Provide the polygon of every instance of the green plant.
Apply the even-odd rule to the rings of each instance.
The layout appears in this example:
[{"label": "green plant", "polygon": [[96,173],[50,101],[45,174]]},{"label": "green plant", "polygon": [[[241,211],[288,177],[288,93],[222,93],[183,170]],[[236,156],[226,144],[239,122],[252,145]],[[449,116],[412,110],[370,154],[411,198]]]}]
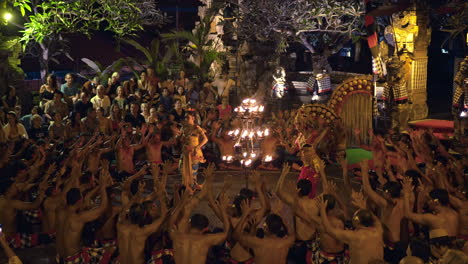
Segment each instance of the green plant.
[{"label": "green plant", "polygon": [[174,41],[181,40],[189,42],[182,47],[193,59],[193,61],[187,61],[185,67],[193,70],[199,81],[202,82],[208,81],[212,76],[210,74],[210,69],[213,63],[223,64],[225,59],[225,53],[219,51],[220,45],[221,44],[209,37],[210,33],[210,27],[214,17],[213,15],[206,15],[199,23],[192,32],[188,31],[174,31],[170,33],[162,34],[163,41]]}]

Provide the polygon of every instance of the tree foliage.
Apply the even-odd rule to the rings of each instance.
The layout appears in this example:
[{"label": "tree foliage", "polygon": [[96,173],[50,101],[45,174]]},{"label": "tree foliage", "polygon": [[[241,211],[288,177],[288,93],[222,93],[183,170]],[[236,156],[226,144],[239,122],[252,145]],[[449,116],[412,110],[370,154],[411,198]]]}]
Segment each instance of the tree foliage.
[{"label": "tree foliage", "polygon": [[196,26],[192,32],[188,31],[174,31],[170,33],[161,34],[164,41],[169,41],[180,40],[189,42],[184,46],[184,50],[188,52],[193,59],[192,63],[186,63],[186,66],[192,69],[198,77],[199,81],[203,82],[208,80],[213,76],[210,76],[210,69],[213,63],[223,64],[224,60],[224,53],[219,51],[218,52],[220,43],[218,43],[208,35],[210,35],[211,24],[214,18],[213,13],[208,13],[211,15],[206,15]]},{"label": "tree foliage", "polygon": [[[238,5],[239,34],[242,39],[251,40],[266,41],[274,39],[300,40],[312,53],[316,53],[318,48],[325,43],[329,43],[329,45],[334,45],[333,41],[342,40],[339,36],[344,36],[349,39],[354,35],[359,34],[362,29],[364,8],[362,0],[351,0],[347,1],[337,0],[291,0],[287,1],[281,0],[243,0]],[[307,38],[315,35],[315,43]]]},{"label": "tree foliage", "polygon": [[13,5],[19,9],[25,20],[22,32],[22,41],[26,44],[31,41],[42,43],[44,39],[52,35],[72,33],[83,34],[89,36],[95,31],[102,30],[109,31],[115,34],[117,38],[122,38],[134,35],[137,31],[142,30],[143,25],[161,25],[165,20],[165,16],[156,7],[155,1],[149,0],[93,0],[79,1],[55,0],[43,1],[17,0]]}]

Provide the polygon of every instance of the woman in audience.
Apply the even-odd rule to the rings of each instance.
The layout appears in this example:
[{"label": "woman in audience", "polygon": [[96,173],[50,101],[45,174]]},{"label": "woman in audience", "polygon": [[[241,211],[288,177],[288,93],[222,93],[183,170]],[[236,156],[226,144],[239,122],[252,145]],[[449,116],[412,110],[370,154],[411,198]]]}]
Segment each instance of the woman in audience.
[{"label": "woman in audience", "polygon": [[117,95],[113,100],[113,104],[117,104],[120,108],[121,109],[126,109],[128,102],[126,94],[124,92],[124,88],[123,90],[122,86],[118,86],[120,87],[117,87]]},{"label": "woman in audience", "polygon": [[12,86],[8,86],[7,93],[2,98],[2,104],[5,109],[13,111],[13,109],[14,111],[16,106],[20,106],[20,104],[18,96],[16,94],[16,88]]},{"label": "woman in audience", "polygon": [[185,95],[185,91],[183,87],[184,86],[178,86],[177,89],[176,93],[173,97],[174,101],[179,100],[180,100],[181,104],[182,104],[182,108],[184,108],[184,110],[187,106],[187,100]]},{"label": "woman in audience", "polygon": [[110,114],[108,118],[111,122],[111,126],[112,130],[114,133],[118,131],[120,127],[120,123],[122,122],[123,118],[123,112],[121,108],[120,108],[118,104],[112,104],[110,110]]},{"label": "woman in audience", "polygon": [[46,103],[53,100],[55,92],[59,91],[57,79],[55,75],[53,74],[49,74],[46,80],[46,84],[42,85],[39,90],[41,102],[41,106],[43,107]]}]

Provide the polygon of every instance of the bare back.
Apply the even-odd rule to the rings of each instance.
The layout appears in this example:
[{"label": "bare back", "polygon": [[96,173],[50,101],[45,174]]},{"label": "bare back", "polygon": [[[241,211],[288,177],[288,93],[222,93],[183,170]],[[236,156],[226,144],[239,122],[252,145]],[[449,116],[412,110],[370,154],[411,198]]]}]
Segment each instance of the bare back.
[{"label": "bare back", "polygon": [[383,260],[383,246],[384,248],[383,240],[383,236],[382,231],[380,231],[376,228],[368,228],[355,231],[355,238],[349,243],[350,257],[350,264],[358,264],[367,263],[373,260]]},{"label": "bare back", "polygon": [[391,242],[395,243],[400,241],[400,235],[401,221],[404,216],[403,201],[402,199],[396,199],[395,205],[389,205],[383,209],[382,222],[385,228],[385,239]]},{"label": "bare back", "polygon": [[[295,217],[295,222],[296,236],[297,240],[307,241],[313,239],[315,235],[316,231],[316,226],[309,223],[305,221],[298,217]],[[311,216],[317,216],[319,213],[319,209],[316,204],[315,201],[306,196],[302,197],[298,200],[298,204],[304,214]]]},{"label": "bare back", "polygon": [[204,263],[206,262],[207,255],[209,248],[213,245],[209,242],[212,235],[187,234],[177,233],[172,234],[173,242],[174,254],[175,264],[181,264]]},{"label": "bare back", "polygon": [[[338,253],[343,252],[344,248],[344,243],[336,239],[327,233],[326,232],[322,232],[321,234],[320,232],[320,248],[324,251],[328,253]],[[344,230],[344,224],[342,220],[332,214],[328,214],[328,218],[330,222],[333,227],[339,229]]]},{"label": "bare back", "polygon": [[63,242],[64,248],[64,257],[68,257],[80,252],[81,248],[81,237],[84,224],[83,222],[77,221],[78,217],[77,213],[70,210],[67,210],[65,214],[64,226],[62,231],[64,232]]},{"label": "bare back", "polygon": [[260,245],[253,249],[255,257],[255,263],[258,264],[272,264],[270,263],[282,264],[286,263],[287,256],[289,251],[289,249],[292,245],[294,241],[287,237],[283,238],[267,238],[261,239],[264,241]]}]

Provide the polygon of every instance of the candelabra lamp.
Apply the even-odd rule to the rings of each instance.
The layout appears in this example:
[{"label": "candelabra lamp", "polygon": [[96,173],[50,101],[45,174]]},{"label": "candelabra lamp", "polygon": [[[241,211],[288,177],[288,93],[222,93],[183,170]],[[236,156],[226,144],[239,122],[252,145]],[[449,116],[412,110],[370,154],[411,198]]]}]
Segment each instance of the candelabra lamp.
[{"label": "candelabra lamp", "polygon": [[[270,134],[269,128],[263,126],[260,122],[264,112],[264,106],[259,103],[256,99],[247,98],[242,100],[242,104],[234,109],[234,116],[239,119],[241,123],[240,127],[230,131],[227,133],[235,139],[234,150],[234,156],[223,156],[222,159],[229,163],[238,160],[244,169],[244,173],[246,178],[246,185],[248,188],[247,170],[250,169],[254,162],[262,158],[261,148],[261,141]],[[273,159],[270,155],[263,158],[263,162],[269,162]]]}]

